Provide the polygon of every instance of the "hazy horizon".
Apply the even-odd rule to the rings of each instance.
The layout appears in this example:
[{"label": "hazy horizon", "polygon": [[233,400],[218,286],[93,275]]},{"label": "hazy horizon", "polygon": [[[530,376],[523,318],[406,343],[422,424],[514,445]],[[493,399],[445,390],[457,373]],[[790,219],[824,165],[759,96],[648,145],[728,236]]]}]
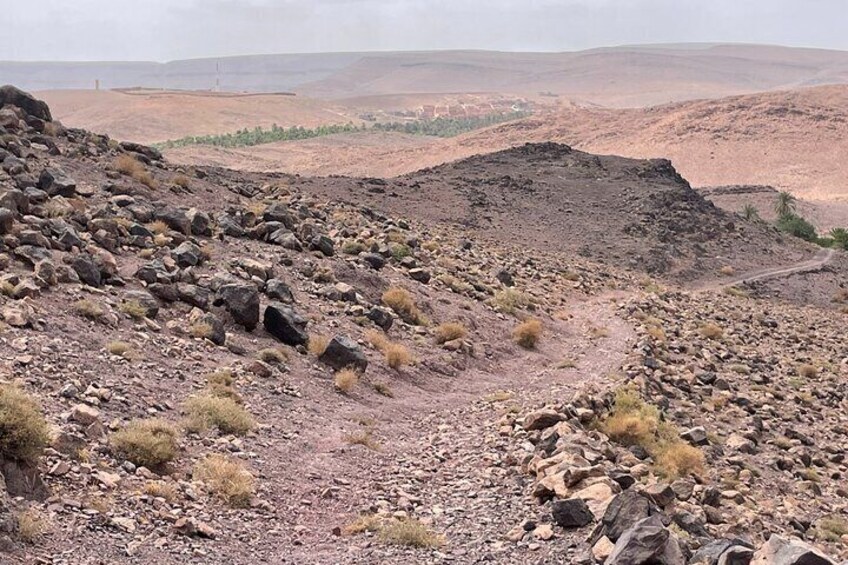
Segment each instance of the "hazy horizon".
[{"label": "hazy horizon", "polygon": [[[553,53],[622,46],[735,43],[848,51],[848,35],[844,34],[845,7],[841,0],[812,0],[802,3],[790,0],[717,0],[707,3],[670,0],[435,0],[428,2],[400,0],[151,0],[141,3],[122,0],[39,0],[4,7],[5,28],[0,40],[0,60],[28,62],[154,62],[274,54],[288,54],[474,50]],[[33,29],[49,30],[32,41]]]}]

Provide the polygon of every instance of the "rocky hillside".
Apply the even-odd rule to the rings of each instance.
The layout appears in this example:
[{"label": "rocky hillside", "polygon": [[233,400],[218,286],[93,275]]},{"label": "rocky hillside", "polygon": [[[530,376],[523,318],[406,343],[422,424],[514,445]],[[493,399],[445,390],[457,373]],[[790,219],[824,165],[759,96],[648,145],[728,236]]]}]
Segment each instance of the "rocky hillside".
[{"label": "rocky hillside", "polygon": [[[845,555],[844,375],[835,319],[817,319],[831,311],[782,306],[719,292],[666,291],[643,274],[654,251],[685,258],[664,272],[682,278],[696,258],[718,266],[715,249],[726,249],[740,271],[755,262],[748,245],[761,244],[772,262],[804,254],[804,247],[782,247],[761,228],[726,224],[729,217],[699,198],[667,164],[589,156],[559,145],[531,146],[397,179],[313,179],[174,166],[150,148],[59,125],[45,104],[14,88],[0,88],[0,371],[0,560],[5,563],[537,563],[837,563],[820,552]],[[643,263],[615,263],[617,241]]]},{"label": "rocky hillside", "polygon": [[792,262],[812,253],[811,248],[794,241],[783,241],[773,228],[758,222],[746,222],[737,215],[720,210],[688,185],[667,160],[636,160],[588,154],[558,143],[531,144],[424,170],[387,181],[375,180],[319,179],[302,181],[308,189],[353,202],[368,202],[392,212],[422,218],[429,222],[456,224],[479,237],[531,247],[545,253],[560,251],[623,268],[678,280],[717,278],[723,267],[743,271]]}]

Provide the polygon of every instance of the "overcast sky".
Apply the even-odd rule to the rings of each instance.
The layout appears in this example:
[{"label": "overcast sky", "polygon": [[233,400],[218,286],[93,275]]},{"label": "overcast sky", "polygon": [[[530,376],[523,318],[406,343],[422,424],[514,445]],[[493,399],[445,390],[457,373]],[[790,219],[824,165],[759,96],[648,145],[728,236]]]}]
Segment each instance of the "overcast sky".
[{"label": "overcast sky", "polygon": [[1,0],[0,60],[166,60],[244,54],[473,48],[478,49],[559,51],[623,44],[683,42],[738,42],[848,49],[848,0],[28,0]]}]

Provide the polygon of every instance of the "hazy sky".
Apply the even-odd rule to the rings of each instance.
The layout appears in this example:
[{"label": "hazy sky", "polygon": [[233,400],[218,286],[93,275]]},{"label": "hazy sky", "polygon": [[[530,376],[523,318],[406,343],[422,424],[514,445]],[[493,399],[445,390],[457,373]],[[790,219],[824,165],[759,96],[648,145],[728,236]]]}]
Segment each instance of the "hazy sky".
[{"label": "hazy sky", "polygon": [[848,49],[848,0],[28,0],[0,0],[3,24],[0,34],[0,60],[167,60],[224,55],[305,52],[474,48],[481,49],[560,51],[621,44],[683,42],[743,42]]}]

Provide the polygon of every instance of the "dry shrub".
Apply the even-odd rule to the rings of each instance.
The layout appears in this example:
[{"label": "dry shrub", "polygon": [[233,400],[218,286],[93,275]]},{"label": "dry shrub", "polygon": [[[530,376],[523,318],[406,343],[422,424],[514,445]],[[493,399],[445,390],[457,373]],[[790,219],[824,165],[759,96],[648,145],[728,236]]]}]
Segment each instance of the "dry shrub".
[{"label": "dry shrub", "polygon": [[704,471],[705,461],[703,452],[697,448],[681,441],[663,443],[657,448],[655,465],[659,473],[668,477],[685,477],[693,474],[702,475]]},{"label": "dry shrub", "polygon": [[355,520],[342,528],[342,535],[354,535],[366,532],[377,532],[381,524],[381,519],[377,516],[373,514],[359,515]]},{"label": "dry shrub", "polygon": [[334,383],[337,390],[346,394],[349,394],[358,383],[359,379],[358,373],[352,369],[342,369],[334,375]]},{"label": "dry shrub", "polygon": [[86,318],[95,321],[100,321],[106,316],[106,309],[92,300],[84,299],[77,301],[74,305],[74,309],[77,313]]},{"label": "dry shrub", "polygon": [[513,338],[516,343],[523,348],[530,349],[534,348],[538,342],[542,332],[542,325],[539,320],[531,319],[519,324],[513,331]]},{"label": "dry shrub", "polygon": [[390,343],[385,347],[384,352],[386,363],[393,369],[397,370],[406,365],[410,364],[412,361],[412,356],[408,350],[404,345],[397,343]]},{"label": "dry shrub", "polygon": [[28,544],[33,544],[48,531],[48,521],[36,508],[30,508],[17,515],[17,538],[21,541]]},{"label": "dry shrub", "polygon": [[148,481],[143,487],[142,492],[146,495],[155,498],[160,498],[169,503],[173,503],[178,497],[178,492],[175,486],[170,483],[162,481]]},{"label": "dry shrub", "polygon": [[320,357],[325,352],[330,340],[328,337],[321,335],[311,335],[307,346],[309,353],[316,357]]},{"label": "dry shrub", "polygon": [[407,518],[403,519],[392,519],[380,526],[378,533],[380,540],[389,544],[420,548],[430,548],[440,546],[444,544],[444,538],[433,532],[422,523],[414,518]]},{"label": "dry shrub", "polygon": [[647,333],[656,341],[661,342],[666,342],[666,335],[662,327],[654,325],[649,325],[646,329]]},{"label": "dry shrub", "polygon": [[359,431],[353,432],[344,436],[344,440],[351,445],[361,445],[373,451],[379,451],[379,444],[373,439],[371,430],[361,430]]},{"label": "dry shrub", "polygon": [[166,235],[170,232],[170,228],[167,223],[161,220],[157,220],[147,224],[146,227],[150,232],[156,235]]},{"label": "dry shrub", "polygon": [[199,322],[192,324],[189,328],[189,333],[192,337],[200,339],[211,339],[215,332],[213,325],[209,323],[205,322]]},{"label": "dry shrub", "polygon": [[113,164],[114,168],[121,173],[130,177],[150,188],[156,188],[158,184],[150,172],[145,168],[144,164],[128,154],[122,154],[117,157]]},{"label": "dry shrub", "polygon": [[217,454],[213,454],[198,462],[194,469],[193,476],[205,484],[211,492],[233,507],[244,507],[249,506],[255,491],[255,479],[242,463],[232,458]]},{"label": "dry shrub", "polygon": [[509,288],[496,292],[492,300],[492,304],[496,310],[508,314],[513,314],[520,309],[526,308],[530,302],[526,295],[515,289]]},{"label": "dry shrub", "polygon": [[818,371],[817,367],[811,364],[803,364],[798,367],[797,372],[799,376],[807,379],[814,378],[818,375]]},{"label": "dry shrub", "polygon": [[467,331],[464,325],[458,322],[448,322],[438,326],[435,331],[436,344],[443,344],[449,341],[460,339],[464,339],[467,335]]},{"label": "dry shrub", "polygon": [[12,296],[16,287],[12,283],[7,280],[2,280],[4,281],[0,281],[0,294],[3,294],[5,296]]},{"label": "dry shrub", "polygon": [[384,333],[376,330],[370,330],[366,332],[365,337],[366,339],[373,347],[382,352],[391,341],[386,337]]},{"label": "dry shrub", "polygon": [[714,323],[709,322],[702,325],[700,329],[701,335],[705,338],[713,340],[717,340],[723,337],[723,331],[721,327]]},{"label": "dry shrub", "polygon": [[258,351],[257,357],[264,362],[274,364],[283,364],[288,358],[287,352],[279,348],[266,348]]},{"label": "dry shrub", "polygon": [[401,319],[410,324],[417,325],[422,325],[426,322],[423,315],[416,305],[412,296],[408,291],[400,287],[390,287],[382,296],[383,303],[394,311]]},{"label": "dry shrub", "polygon": [[174,185],[187,189],[190,185],[190,180],[188,176],[182,173],[178,173],[173,177],[172,181]]},{"label": "dry shrub", "polygon": [[4,459],[28,462],[34,462],[41,454],[49,439],[48,425],[43,416],[41,408],[35,400],[22,390],[12,385],[0,385],[0,460]]},{"label": "dry shrub", "polygon": [[626,446],[638,445],[646,449],[653,458],[657,472],[672,479],[693,474],[701,475],[704,470],[704,456],[701,451],[680,439],[677,429],[671,424],[663,420],[657,408],[643,401],[636,391],[627,387],[617,391],[612,412],[601,422],[600,429],[614,441]]},{"label": "dry shrub", "polygon": [[121,456],[136,465],[154,469],[159,468],[173,460],[176,456],[178,449],[177,439],[178,433],[175,427],[170,423],[161,419],[133,420],[122,429],[112,434],[111,443],[116,452]]},{"label": "dry shrub", "polygon": [[121,341],[114,341],[107,344],[106,349],[110,354],[128,358],[132,357],[132,346],[130,343]]},{"label": "dry shrub", "polygon": [[213,427],[226,434],[244,435],[255,426],[252,416],[237,402],[231,398],[220,396],[208,392],[189,398],[185,404],[185,409],[188,416],[186,427],[190,432],[199,432]]},{"label": "dry shrub", "polygon": [[727,265],[721,267],[719,271],[721,275],[725,276],[729,276],[733,275],[735,272],[734,267]]},{"label": "dry shrub", "polygon": [[385,383],[378,383],[380,382],[372,384],[376,392],[381,395],[390,398],[394,398],[394,394],[389,385]]},{"label": "dry shrub", "polygon": [[121,303],[118,308],[121,312],[126,314],[135,320],[140,320],[146,317],[147,313],[147,308],[139,302],[135,300],[128,300]]},{"label": "dry shrub", "polygon": [[230,369],[221,369],[207,375],[207,384],[210,386],[232,386],[235,380],[235,378]]}]

